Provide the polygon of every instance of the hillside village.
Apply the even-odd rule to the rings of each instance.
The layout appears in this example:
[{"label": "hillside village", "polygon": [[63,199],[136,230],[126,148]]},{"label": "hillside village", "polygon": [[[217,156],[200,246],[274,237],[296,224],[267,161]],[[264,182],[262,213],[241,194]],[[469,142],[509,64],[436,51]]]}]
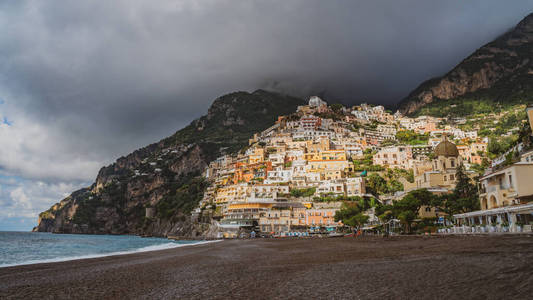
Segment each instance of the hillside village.
[{"label": "hillside village", "polygon": [[[382,106],[361,105],[347,108],[339,104],[329,105],[317,96],[309,98],[308,105],[299,106],[294,113],[279,117],[273,126],[253,136],[248,146],[236,154],[226,154],[211,162],[203,174],[210,184],[192,217],[199,222],[210,223],[216,225],[218,237],[236,237],[257,234],[268,236],[303,236],[339,232],[348,225],[359,230],[400,232],[417,227],[444,232],[454,230],[454,224],[469,224],[470,230],[524,230],[531,229],[531,206],[509,214],[507,208],[521,205],[533,196],[533,192],[527,183],[528,176],[533,174],[533,152],[525,151],[529,144],[516,142],[514,148],[502,154],[502,146],[479,131],[491,132],[503,129],[490,127],[514,114],[518,115],[526,111],[525,105],[492,114],[483,119],[476,117],[439,118],[428,116],[409,117],[388,111]],[[455,193],[457,182],[463,180],[475,188],[475,200],[458,212],[482,209],[481,213],[475,212],[476,219],[466,213],[452,217],[453,210],[439,209],[447,206],[434,204],[438,200]],[[395,204],[407,202],[416,193],[422,198],[432,198],[414,205],[415,213],[391,213]],[[504,128],[503,136],[518,138],[520,128],[526,126],[525,120]],[[514,175],[498,177],[509,172]],[[505,169],[497,170],[504,165]]]}]

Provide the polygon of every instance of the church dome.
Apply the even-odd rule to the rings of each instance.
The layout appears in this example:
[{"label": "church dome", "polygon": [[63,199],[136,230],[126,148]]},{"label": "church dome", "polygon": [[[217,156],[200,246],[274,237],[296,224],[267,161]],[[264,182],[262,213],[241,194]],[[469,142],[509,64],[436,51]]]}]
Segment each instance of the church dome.
[{"label": "church dome", "polygon": [[454,157],[458,157],[459,155],[458,149],[457,149],[456,145],[446,140],[444,140],[437,145],[434,151],[436,156]]}]

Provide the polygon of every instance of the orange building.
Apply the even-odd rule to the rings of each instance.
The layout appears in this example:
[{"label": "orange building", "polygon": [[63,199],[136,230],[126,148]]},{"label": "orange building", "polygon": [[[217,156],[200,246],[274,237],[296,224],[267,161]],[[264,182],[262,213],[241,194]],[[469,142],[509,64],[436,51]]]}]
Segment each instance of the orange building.
[{"label": "orange building", "polygon": [[262,179],[262,180],[266,179],[267,172],[272,170],[272,162],[267,161],[263,162],[254,164],[248,164],[240,162],[235,164],[235,170],[233,178],[233,183],[244,182],[249,182],[253,179]]},{"label": "orange building", "polygon": [[335,213],[338,209],[310,209],[306,210],[306,219],[305,221],[307,226],[315,227],[318,226],[325,227],[342,225],[342,222],[335,222],[334,219]]}]

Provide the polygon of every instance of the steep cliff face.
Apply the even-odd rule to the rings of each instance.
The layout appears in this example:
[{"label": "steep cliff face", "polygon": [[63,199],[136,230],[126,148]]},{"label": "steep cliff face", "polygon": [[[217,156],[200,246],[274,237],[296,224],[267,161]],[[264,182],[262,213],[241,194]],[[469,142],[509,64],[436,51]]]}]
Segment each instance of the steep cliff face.
[{"label": "steep cliff face", "polygon": [[244,147],[252,135],[271,126],[278,116],[291,113],[300,105],[304,103],[301,99],[260,90],[252,93],[238,92],[226,95],[215,100],[207,114],[169,137],[120,158],[114,163],[101,169],[94,183],[89,187],[76,191],[39,215],[39,222],[34,231],[63,233],[122,234],[134,234],[160,236],[175,235],[192,237],[209,232],[209,225],[191,223],[190,212],[201,199],[207,184],[200,174],[211,161],[223,153],[230,153]]},{"label": "steep cliff face", "polygon": [[409,94],[400,104],[399,109],[403,114],[412,114],[422,107],[434,101],[464,97],[489,99],[499,101],[509,101],[533,96],[533,14],[530,14],[519,23],[515,28],[477,50],[444,76],[426,81]]}]

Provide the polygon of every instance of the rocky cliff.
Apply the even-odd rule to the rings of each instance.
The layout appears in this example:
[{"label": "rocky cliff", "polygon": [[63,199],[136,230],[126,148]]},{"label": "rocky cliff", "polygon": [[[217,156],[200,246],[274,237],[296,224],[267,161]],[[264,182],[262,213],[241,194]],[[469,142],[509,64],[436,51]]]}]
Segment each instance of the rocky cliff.
[{"label": "rocky cliff", "polygon": [[40,215],[38,224],[33,231],[64,233],[121,234],[132,234],[158,236],[171,235],[193,237],[207,234],[210,225],[191,222],[190,213],[201,199],[207,184],[200,174],[211,161],[224,153],[231,153],[245,146],[252,135],[271,126],[278,116],[291,113],[305,102],[301,99],[261,90],[252,93],[238,92],[226,95],[215,100],[207,114],[171,136],[118,159],[112,164],[101,169],[94,183],[89,187],[76,191]]},{"label": "rocky cliff", "polygon": [[512,101],[525,98],[532,98],[533,94],[533,13],[526,17],[513,29],[477,50],[442,77],[434,78],[423,83],[412,92],[400,103],[399,110],[405,114],[412,114],[422,107],[435,101],[465,97],[476,99],[480,98],[498,101]]}]

